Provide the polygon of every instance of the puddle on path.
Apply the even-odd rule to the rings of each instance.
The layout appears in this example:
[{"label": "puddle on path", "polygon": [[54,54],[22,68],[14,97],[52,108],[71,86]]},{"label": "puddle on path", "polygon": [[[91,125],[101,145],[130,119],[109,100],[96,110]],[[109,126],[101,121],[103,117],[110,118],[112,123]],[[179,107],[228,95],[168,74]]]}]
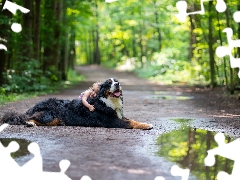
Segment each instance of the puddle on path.
[{"label": "puddle on path", "polygon": [[185,96],[171,95],[166,95],[157,94],[153,95],[147,96],[152,99],[156,99],[171,100],[190,100],[195,98],[192,96]]},{"label": "puddle on path", "polygon": [[[182,168],[186,168],[190,169],[191,174],[195,175],[199,180],[213,180],[217,179],[217,175],[220,171],[224,171],[231,174],[233,165],[233,161],[220,156],[215,156],[216,161],[214,166],[209,167],[204,165],[204,160],[207,155],[207,150],[212,149],[218,146],[214,139],[215,132],[207,131],[208,130],[197,129],[189,127],[184,124],[193,119],[171,119],[182,124],[182,129],[172,131],[172,132],[164,134],[158,137],[157,142],[159,149],[157,153],[158,156],[164,157],[171,161],[179,164]],[[235,140],[229,137],[225,137],[227,143]]]},{"label": "puddle on path", "polygon": [[30,153],[27,148],[28,146],[31,142],[23,139],[11,138],[0,138],[0,141],[4,147],[7,147],[8,146],[10,142],[15,141],[19,144],[20,148],[19,146],[19,150],[13,153],[11,153],[12,158],[17,158],[21,156],[23,156],[29,154],[30,154]]},{"label": "puddle on path", "polygon": [[171,100],[189,100],[194,99],[194,96],[186,96],[180,95],[183,93],[179,92],[175,92],[163,91],[155,91],[154,90],[153,95],[148,95],[147,98],[152,99],[156,99]]}]

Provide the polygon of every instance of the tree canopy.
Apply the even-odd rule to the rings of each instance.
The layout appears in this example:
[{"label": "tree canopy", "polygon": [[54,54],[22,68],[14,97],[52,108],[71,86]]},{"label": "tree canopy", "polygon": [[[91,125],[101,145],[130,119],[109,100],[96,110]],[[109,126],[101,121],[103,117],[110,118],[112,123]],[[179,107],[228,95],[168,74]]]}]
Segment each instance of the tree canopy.
[{"label": "tree canopy", "polygon": [[[227,7],[225,12],[219,13],[216,9],[217,0],[202,2],[206,13],[189,15],[184,23],[175,16],[178,12],[175,1],[161,0],[120,0],[108,3],[103,0],[83,0],[79,1],[69,0],[15,0],[14,3],[31,10],[25,14],[19,11],[15,15],[5,8],[0,14],[0,44],[6,45],[7,51],[0,49],[0,85],[4,91],[13,91],[18,92],[43,90],[52,83],[67,79],[67,73],[69,69],[74,69],[74,65],[93,64],[100,64],[112,68],[133,70],[143,77],[166,83],[178,83],[207,85],[213,87],[220,85],[226,86],[232,93],[239,84],[238,69],[231,69],[228,55],[220,59],[215,53],[217,47],[228,44],[227,35],[222,31],[229,26],[233,31],[233,39],[240,39],[240,24],[234,21],[233,16],[234,12],[240,11],[240,0],[225,0]],[[200,0],[187,0],[187,13],[201,10]],[[22,32],[14,33],[10,27],[14,21],[22,25]],[[232,50],[234,58],[240,58],[240,49],[237,47]],[[7,0],[0,0],[2,9]]]}]

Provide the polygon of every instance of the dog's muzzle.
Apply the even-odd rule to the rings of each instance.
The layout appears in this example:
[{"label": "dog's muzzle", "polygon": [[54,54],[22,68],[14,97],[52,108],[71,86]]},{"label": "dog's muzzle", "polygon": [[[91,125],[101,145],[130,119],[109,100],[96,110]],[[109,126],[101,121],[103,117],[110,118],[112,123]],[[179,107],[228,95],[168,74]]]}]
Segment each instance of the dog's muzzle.
[{"label": "dog's muzzle", "polygon": [[122,94],[120,89],[116,89],[114,92],[110,92],[110,97],[112,97],[119,98]]}]

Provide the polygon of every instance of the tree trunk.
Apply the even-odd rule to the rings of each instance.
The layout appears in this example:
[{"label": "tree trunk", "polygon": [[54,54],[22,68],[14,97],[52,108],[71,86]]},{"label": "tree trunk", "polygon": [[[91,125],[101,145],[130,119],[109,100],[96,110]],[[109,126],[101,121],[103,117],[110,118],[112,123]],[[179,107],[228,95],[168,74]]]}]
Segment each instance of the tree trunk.
[{"label": "tree trunk", "polygon": [[[240,23],[238,23],[238,39],[240,39]],[[238,47],[238,56],[240,59],[240,47]],[[238,11],[240,11],[240,3],[238,6]]]},{"label": "tree trunk", "polygon": [[[230,82],[229,89],[231,94],[234,94],[234,85],[233,74],[233,70],[229,64],[230,78]],[[230,27],[229,12],[227,8],[225,12],[226,18],[227,27]],[[225,0],[226,4],[227,2],[226,1],[228,0]],[[230,62],[229,63],[230,65]]]},{"label": "tree trunk", "polygon": [[32,51],[33,53],[32,46],[33,43],[32,38],[32,25],[33,11],[31,11],[31,10],[33,6],[33,0],[23,0],[23,6],[28,9],[30,10],[30,12],[25,14],[23,14],[23,21],[22,26],[23,28],[21,33],[23,37],[22,42],[22,51],[23,61],[25,62],[29,61],[32,57]]},{"label": "tree trunk", "polygon": [[154,0],[154,9],[155,19],[156,27],[156,31],[158,34],[157,38],[158,40],[158,47],[157,51],[161,51],[161,45],[162,47],[161,42],[162,38],[161,35],[161,31],[159,25],[159,16],[158,11],[159,11],[157,6],[157,2],[158,1]]},{"label": "tree trunk", "polygon": [[[60,25],[62,20],[62,0],[57,0],[59,1],[52,1],[48,3],[46,3],[46,11],[47,11],[45,15],[45,26],[48,27],[53,26],[53,32],[46,30],[45,34],[48,33],[49,33],[45,40],[46,42],[44,52],[44,60],[45,58],[44,64],[45,70],[53,67],[54,73],[56,73],[58,70],[60,50],[60,41],[61,29]],[[50,37],[47,39],[48,36],[53,36],[51,37]],[[50,6],[47,5],[50,3]]]},{"label": "tree trunk", "polygon": [[195,29],[194,21],[195,21],[194,17],[196,16],[193,15],[191,15],[189,16],[190,20],[190,35],[189,50],[189,60],[191,61],[193,57],[194,46],[193,46],[196,42],[196,37],[194,33],[193,32],[194,28]]},{"label": "tree trunk", "polygon": [[55,41],[53,45],[52,52],[52,57],[51,61],[53,66],[56,66],[56,70],[58,70],[59,65],[58,62],[59,64],[60,50],[60,43],[61,29],[60,24],[62,20],[62,0],[59,0],[55,2],[55,15],[57,22],[55,23],[54,30],[54,41]]},{"label": "tree trunk", "polygon": [[95,39],[95,43],[94,58],[94,63],[99,64],[100,64],[100,57],[99,42],[99,34],[98,27],[99,29],[98,20],[98,4],[96,3],[98,3],[96,0],[95,4],[96,10],[95,8],[96,18],[96,25],[95,29],[96,27],[95,31],[96,35]]},{"label": "tree trunk", "polygon": [[[10,27],[8,23],[4,23],[6,24],[0,24],[0,44],[2,44],[6,46],[8,49],[8,43],[9,35],[11,31]],[[5,79],[2,73],[6,71],[7,53],[5,50],[1,49],[0,49],[0,86],[4,84],[5,83]],[[8,10],[3,10],[1,13],[0,17],[3,19],[4,18],[6,18],[6,22],[12,15]]]},{"label": "tree trunk", "polygon": [[[64,38],[61,42],[61,51],[59,68],[61,72],[61,80],[62,80],[66,81],[67,79],[68,63],[67,64],[68,56],[68,51],[69,43],[68,38]],[[68,32],[69,28],[64,28],[62,31],[63,37],[67,37],[68,36]],[[63,13],[63,17],[62,18],[63,24],[67,24],[66,13]],[[63,1],[63,12],[66,12],[66,8],[67,9],[65,1]]]},{"label": "tree trunk", "polygon": [[139,43],[140,49],[140,60],[141,68],[143,68],[143,57],[145,56],[144,54],[143,39],[143,34],[144,24],[143,9],[142,7],[144,6],[144,2],[145,1],[141,0],[140,15],[141,22],[140,25],[140,39]]},{"label": "tree trunk", "polygon": [[[226,58],[224,55],[223,59],[223,63],[224,75],[226,85],[228,85],[228,81],[226,67]],[[218,25],[219,29],[218,32],[220,40],[220,45],[223,46],[223,42],[221,33],[222,33],[220,29],[220,26],[219,13],[217,13]]]},{"label": "tree trunk", "polygon": [[34,59],[41,61],[40,60],[40,32],[41,26],[40,19],[41,15],[40,6],[41,0],[34,0],[35,2],[35,7],[34,11],[35,9],[34,16],[34,27],[33,44],[33,55]]},{"label": "tree trunk", "polygon": [[68,66],[70,69],[74,69],[74,66],[76,57],[76,53],[75,42],[76,34],[74,29],[70,30],[73,32],[71,32],[70,43],[69,41],[70,45],[69,52],[69,57]]},{"label": "tree trunk", "polygon": [[212,16],[212,11],[211,13],[213,3],[211,2],[213,1],[209,1],[209,22],[208,20],[209,32],[208,37],[209,43],[208,41],[209,47],[209,51],[210,67],[210,74],[211,84],[211,88],[214,88],[216,84],[215,81],[215,72],[214,65],[215,65],[213,46],[213,30],[212,23],[213,25]]},{"label": "tree trunk", "polygon": [[54,37],[53,33],[50,28],[50,27],[54,26],[53,25],[54,21],[54,6],[55,4],[53,0],[49,0],[48,2],[45,2],[44,7],[44,13],[43,26],[45,27],[49,27],[49,28],[44,28],[42,32],[41,31],[43,39],[42,46],[44,47],[43,58],[43,71],[46,71],[51,65],[52,67],[52,63],[51,61],[52,57],[52,53],[53,41],[54,41],[53,37]]}]

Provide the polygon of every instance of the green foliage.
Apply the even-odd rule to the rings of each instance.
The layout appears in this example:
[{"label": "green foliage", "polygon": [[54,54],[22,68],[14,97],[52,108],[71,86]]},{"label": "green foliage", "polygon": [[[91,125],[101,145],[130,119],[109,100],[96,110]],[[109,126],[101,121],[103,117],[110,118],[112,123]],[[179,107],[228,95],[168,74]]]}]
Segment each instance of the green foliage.
[{"label": "green foliage", "polygon": [[195,62],[185,61],[177,59],[173,59],[171,53],[169,53],[169,50],[165,50],[160,53],[155,53],[152,58],[151,60],[146,63],[145,64],[143,68],[136,68],[135,71],[140,77],[152,79],[152,80],[160,82],[164,84],[171,84],[176,83],[193,85],[191,84],[205,84],[205,86],[208,82],[202,74],[201,76],[202,68],[197,62]]},{"label": "green foliage", "polygon": [[74,82],[72,83],[84,81],[85,79],[86,78],[82,75],[80,75],[75,71],[70,69],[67,74],[68,80],[70,82]]},{"label": "green foliage", "polygon": [[[35,69],[34,74],[32,71],[28,71],[27,75],[23,76],[24,77],[15,74],[17,73],[13,70],[8,70],[8,81],[12,83],[10,84],[6,84],[2,87],[0,87],[0,105],[10,101],[16,101],[29,98],[51,93],[55,92],[64,88],[68,88],[84,80],[85,78],[84,76],[77,74],[77,72],[73,70],[69,70],[67,74],[68,76],[68,81],[53,82],[41,74],[40,78]],[[38,75],[35,78],[34,75]],[[25,83],[27,84],[23,84],[23,82]],[[31,86],[30,88],[30,84],[32,84]]]},{"label": "green foliage", "polygon": [[[5,41],[8,48],[8,52],[0,51],[1,60],[0,77],[0,91],[4,99],[8,100],[15,99],[10,95],[14,93],[22,94],[26,93],[47,92],[57,89],[59,85],[67,87],[82,79],[73,71],[68,69],[74,69],[75,53],[75,33],[80,21],[84,19],[86,23],[92,14],[89,2],[85,1],[78,2],[71,0],[61,1],[48,0],[50,1],[34,2],[33,0],[25,1],[16,0],[16,3],[22,6],[30,8],[30,12],[24,15],[19,11],[14,16],[6,10],[3,10],[0,14],[0,37],[4,38]],[[13,22],[18,22],[23,26],[21,33],[15,33],[10,30],[10,25]],[[32,21],[31,21],[26,17],[31,15]]]},{"label": "green foliage", "polygon": [[[50,87],[52,83],[51,79],[50,79],[43,75],[41,70],[39,70],[40,66],[40,64],[36,61],[32,59],[30,62],[26,62],[22,63],[15,69],[8,69],[4,74],[7,81],[7,83],[2,86],[5,90],[7,92],[13,92],[20,93],[32,91],[42,91],[46,90]],[[49,77],[54,77],[54,75],[49,72],[47,73],[51,76]]]},{"label": "green foliage", "polygon": [[[227,2],[227,13],[218,13],[215,9],[216,1],[213,1],[213,5],[210,10],[209,2],[204,2],[205,14],[203,15],[196,14],[188,17],[186,23],[179,22],[175,15],[177,12],[176,5],[176,1],[158,0],[122,0],[111,3],[98,3],[97,10],[94,3],[89,3],[92,11],[89,22],[79,27],[78,35],[82,45],[78,47],[77,63],[84,64],[89,64],[94,63],[94,54],[97,41],[99,44],[101,59],[101,63],[105,66],[113,68],[126,66],[131,60],[131,66],[135,66],[136,71],[144,77],[170,84],[176,82],[191,84],[195,84],[210,85],[212,80],[210,65],[210,56],[209,41],[213,42],[212,52],[214,53],[215,49],[223,43],[223,45],[227,43],[226,36],[222,31],[227,25],[227,18],[234,32],[233,38],[239,38],[239,33],[237,30],[239,25],[233,21],[232,14],[239,9],[239,2],[235,0]],[[223,85],[227,85],[230,78],[230,66],[228,57],[224,60],[219,58],[214,54],[214,80],[216,84]],[[188,11],[196,11],[200,9],[200,0],[188,1]],[[211,13],[213,29],[211,40],[209,38],[209,19]],[[155,63],[156,56],[163,57],[162,63]],[[96,39],[96,28],[99,33],[99,39]],[[235,70],[232,76],[237,76]],[[235,49],[235,55],[237,58],[237,50]],[[225,16],[229,12],[229,17]]]}]

